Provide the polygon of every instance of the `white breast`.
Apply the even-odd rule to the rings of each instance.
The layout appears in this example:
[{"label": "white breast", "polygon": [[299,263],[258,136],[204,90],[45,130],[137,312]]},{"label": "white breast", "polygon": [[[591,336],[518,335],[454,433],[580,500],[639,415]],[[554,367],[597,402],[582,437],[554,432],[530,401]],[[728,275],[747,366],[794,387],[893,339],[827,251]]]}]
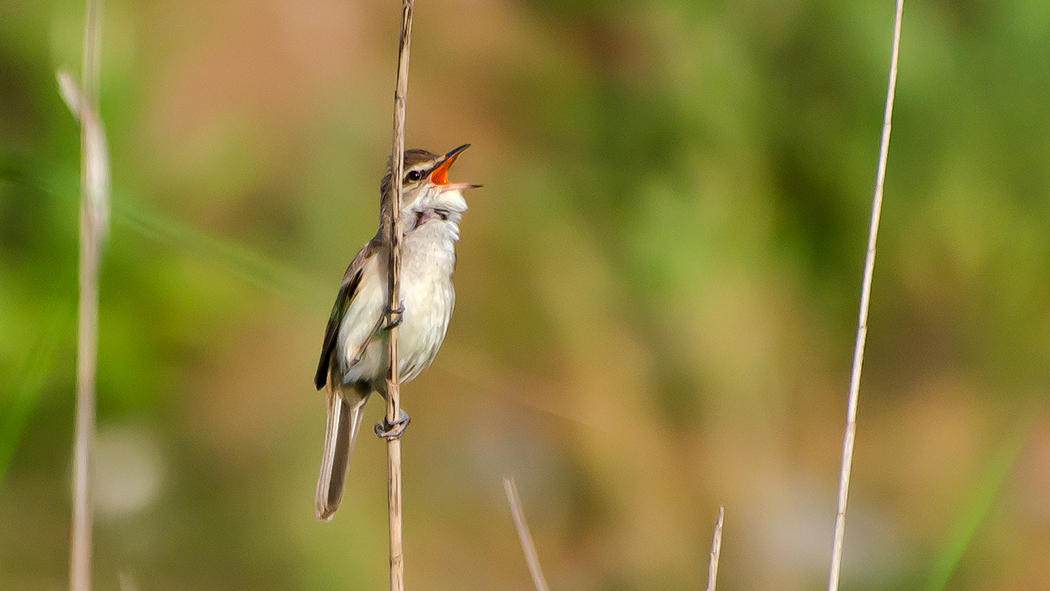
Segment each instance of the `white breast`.
[{"label": "white breast", "polygon": [[444,339],[453,310],[455,298],[453,276],[456,261],[454,241],[458,236],[458,228],[454,222],[432,219],[405,237],[402,265],[402,285],[401,294],[405,308],[404,321],[399,331],[399,372],[402,381],[408,381],[414,378],[433,361]]},{"label": "white breast", "polygon": [[[432,219],[406,235],[402,245],[402,259],[400,293],[405,310],[398,331],[399,378],[402,383],[412,380],[433,361],[443,341],[452,313],[455,297],[452,279],[456,260],[454,243],[458,236],[458,227],[453,220]],[[381,391],[385,389],[386,368],[388,364],[388,340],[385,331],[375,335],[361,359],[351,366],[352,351],[350,346],[358,324],[373,326],[388,300],[386,272],[372,274],[369,281],[362,283],[352,308],[366,310],[358,314],[347,313],[340,331],[340,360],[344,369],[344,382],[369,381],[374,389]],[[385,267],[385,260],[376,262]]]}]

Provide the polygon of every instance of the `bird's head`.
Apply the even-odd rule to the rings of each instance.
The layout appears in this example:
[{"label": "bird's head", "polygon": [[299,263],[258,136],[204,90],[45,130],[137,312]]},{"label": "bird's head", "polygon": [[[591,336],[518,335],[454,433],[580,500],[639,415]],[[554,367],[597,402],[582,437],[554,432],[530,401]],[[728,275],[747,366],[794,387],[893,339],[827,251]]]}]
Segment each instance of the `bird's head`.
[{"label": "bird's head", "polygon": [[[446,220],[451,215],[457,221],[461,213],[467,210],[467,205],[463,195],[463,190],[481,186],[467,183],[450,183],[448,179],[449,170],[458,157],[471,144],[465,144],[454,149],[443,155],[437,155],[425,150],[413,149],[404,151],[404,173],[402,181],[402,219],[408,232],[430,216],[439,216]],[[392,198],[390,166],[381,184],[382,200],[382,215],[387,209],[387,201]]]}]

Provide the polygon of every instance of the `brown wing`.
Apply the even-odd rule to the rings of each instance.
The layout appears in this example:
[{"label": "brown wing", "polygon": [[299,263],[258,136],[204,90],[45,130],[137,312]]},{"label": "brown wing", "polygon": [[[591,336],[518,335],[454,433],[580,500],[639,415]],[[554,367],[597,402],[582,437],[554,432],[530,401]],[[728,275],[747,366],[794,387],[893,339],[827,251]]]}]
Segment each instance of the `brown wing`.
[{"label": "brown wing", "polygon": [[327,325],[320,357],[314,383],[318,390],[324,388],[327,382],[331,359],[336,346],[338,333],[342,319],[348,307],[356,294],[366,262],[380,246],[378,235],[360,249],[349,265],[345,273]]}]

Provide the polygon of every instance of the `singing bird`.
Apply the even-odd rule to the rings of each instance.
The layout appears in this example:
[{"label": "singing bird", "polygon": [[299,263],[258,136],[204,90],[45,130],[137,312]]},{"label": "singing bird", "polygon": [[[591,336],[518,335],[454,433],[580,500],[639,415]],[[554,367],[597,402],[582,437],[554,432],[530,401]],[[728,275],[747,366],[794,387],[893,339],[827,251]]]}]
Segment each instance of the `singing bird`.
[{"label": "singing bird", "polygon": [[[399,384],[410,381],[431,364],[443,342],[454,306],[453,274],[456,262],[455,243],[459,238],[459,222],[467,207],[462,191],[479,185],[448,182],[449,169],[469,143],[440,156],[421,149],[405,150],[400,226],[401,237],[400,309],[389,311],[388,266],[390,235],[389,205],[393,191],[391,165],[380,185],[381,201],[379,227],[375,236],[360,249],[347,268],[328,322],[315,379],[316,388],[327,390],[327,417],[323,459],[316,494],[317,518],[329,521],[340,503],[354,445],[361,426],[364,406],[373,390],[385,397],[389,360],[388,325],[391,318],[398,324],[398,362]],[[409,420],[404,412],[394,424],[378,423],[375,430],[382,436],[398,436]]]}]

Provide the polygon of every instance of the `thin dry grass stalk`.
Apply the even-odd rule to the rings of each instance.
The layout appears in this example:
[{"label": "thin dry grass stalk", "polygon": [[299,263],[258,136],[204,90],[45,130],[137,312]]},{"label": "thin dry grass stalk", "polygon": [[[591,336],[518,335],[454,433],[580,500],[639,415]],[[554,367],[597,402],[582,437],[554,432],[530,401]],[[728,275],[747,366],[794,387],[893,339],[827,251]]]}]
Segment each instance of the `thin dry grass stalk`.
[{"label": "thin dry grass stalk", "polygon": [[829,576],[828,591],[837,591],[840,577],[846,510],[856,431],[856,420],[860,381],[867,328],[867,322],[879,224],[881,212],[897,74],[903,7],[903,0],[897,0],[889,79],[886,98],[877,174],[869,232],[856,339],[851,372],[846,428],[844,436],[832,559]]},{"label": "thin dry grass stalk", "polygon": [[101,0],[87,0],[85,23],[82,80],[79,90],[69,73],[60,72],[58,76],[61,95],[81,125],[81,201],[78,316],[77,391],[73,478],[73,504],[70,558],[70,591],[90,591],[92,570],[92,467],[96,406],[96,380],[98,349],[98,288],[101,250],[107,232],[109,204],[109,161],[104,132],[98,112],[98,75],[100,56]]},{"label": "thin dry grass stalk", "polygon": [[[399,226],[402,191],[405,117],[405,99],[407,92],[413,6],[413,0],[403,0],[402,8],[397,81],[394,100],[395,107],[391,164],[393,196],[389,218],[390,222],[389,277],[389,310],[400,310],[400,237]],[[402,530],[402,474],[401,443],[399,438],[388,438],[388,499],[390,542],[390,591],[404,591],[404,576]],[[398,329],[395,324],[389,331],[389,353],[390,367],[387,380],[387,424],[393,424],[401,417],[398,366]]]},{"label": "thin dry grass stalk", "polygon": [[712,544],[710,553],[708,579],[706,591],[715,591],[720,554],[724,519],[724,506],[720,506],[715,525]]},{"label": "thin dry grass stalk", "polygon": [[527,525],[515,482],[512,477],[504,477],[504,484],[505,491],[519,538],[534,585],[537,591],[550,591],[543,575],[533,541]]}]

